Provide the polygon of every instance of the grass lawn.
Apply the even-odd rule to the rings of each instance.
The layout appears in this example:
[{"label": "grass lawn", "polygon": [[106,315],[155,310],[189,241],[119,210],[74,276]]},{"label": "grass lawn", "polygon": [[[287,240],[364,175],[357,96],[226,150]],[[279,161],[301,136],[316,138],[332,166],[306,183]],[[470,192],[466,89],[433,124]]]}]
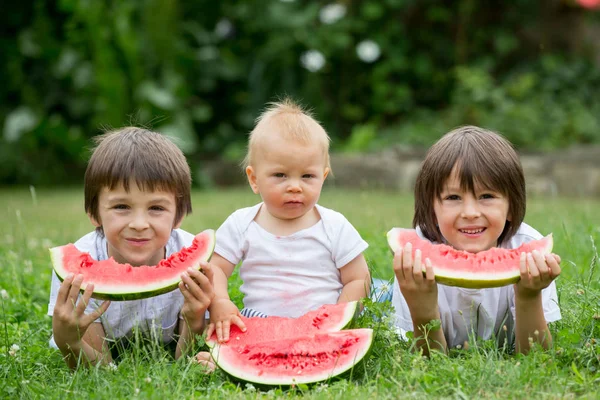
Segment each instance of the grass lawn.
[{"label": "grass lawn", "polygon": [[[74,241],[93,229],[83,211],[82,189],[42,190],[32,194],[29,189],[0,189],[0,347],[0,398],[150,398],[165,399],[214,397],[219,398],[263,398],[304,396],[308,398],[426,398],[430,397],[461,398],[598,398],[600,393],[600,269],[596,245],[600,245],[600,201],[538,198],[529,200],[526,222],[545,234],[554,232],[555,252],[561,256],[563,272],[557,282],[563,320],[551,325],[556,345],[548,351],[535,350],[527,356],[514,356],[495,348],[490,341],[473,343],[468,350],[452,350],[448,356],[436,354],[427,360],[410,350],[411,343],[402,342],[384,324],[366,316],[360,320],[361,325],[376,327],[376,341],[370,358],[353,377],[310,388],[300,387],[285,391],[280,389],[261,391],[251,386],[233,384],[221,371],[205,376],[201,367],[185,358],[175,362],[165,350],[152,346],[135,346],[115,368],[104,367],[72,373],[62,360],[59,352],[48,348],[52,319],[46,315],[50,282],[51,267],[47,248]],[[409,227],[412,219],[412,196],[378,191],[346,191],[329,189],[324,192],[320,203],[343,213],[370,244],[366,257],[374,276],[389,279],[393,276],[385,234],[393,226]],[[192,232],[218,227],[233,210],[258,202],[248,188],[215,192],[197,192],[193,193],[194,213],[185,220],[183,228]],[[233,297],[239,301],[239,292],[232,288]]]}]

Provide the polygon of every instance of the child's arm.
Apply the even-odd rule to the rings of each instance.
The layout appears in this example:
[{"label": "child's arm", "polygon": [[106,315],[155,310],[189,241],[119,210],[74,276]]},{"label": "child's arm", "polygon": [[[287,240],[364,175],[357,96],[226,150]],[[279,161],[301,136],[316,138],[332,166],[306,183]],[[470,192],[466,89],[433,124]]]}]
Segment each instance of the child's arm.
[{"label": "child's arm", "polygon": [[340,275],[343,286],[342,290],[338,299],[338,303],[357,301],[369,295],[370,287],[370,276],[367,264],[362,253],[340,269]]},{"label": "child's arm", "polygon": [[412,255],[412,245],[408,242],[404,247],[399,249],[395,254],[393,264],[396,277],[402,294],[405,299],[410,312],[414,330],[414,336],[417,340],[416,344],[418,348],[422,350],[424,355],[428,355],[431,349],[447,352],[447,343],[441,325],[437,327],[427,326],[431,321],[440,320],[437,286],[433,269],[429,259],[425,259],[426,274],[423,278],[421,255],[421,251],[416,249],[414,261]]},{"label": "child's arm", "polygon": [[213,268],[209,263],[203,262],[201,265],[201,271],[193,269],[189,269],[181,275],[182,280],[179,284],[179,288],[184,298],[184,303],[180,312],[183,318],[180,322],[179,327],[180,336],[177,345],[175,356],[177,360],[181,355],[186,353],[188,348],[194,343],[196,334],[201,334],[205,325],[205,313],[215,295],[213,288]]},{"label": "child's arm", "polygon": [[207,337],[211,336],[216,331],[218,342],[225,342],[229,340],[229,334],[231,323],[237,326],[244,332],[246,328],[238,308],[230,299],[228,293],[228,278],[233,272],[235,265],[230,262],[215,252],[210,262],[215,266],[214,271],[214,279],[215,297],[209,308],[211,322],[207,331]]},{"label": "child's arm", "polygon": [[93,285],[87,285],[82,298],[78,303],[77,300],[83,276],[79,275],[66,277],[59,289],[53,314],[52,325],[54,340],[64,357],[65,362],[72,369],[76,368],[80,359],[84,366],[92,366],[100,363],[107,364],[113,361],[104,341],[105,335],[104,329],[100,323],[94,323],[106,310],[111,302],[105,301],[92,313],[86,315],[84,312],[93,292]]},{"label": "child's arm", "polygon": [[515,284],[516,342],[516,350],[520,353],[527,353],[534,343],[540,343],[543,348],[548,349],[552,344],[552,336],[544,316],[542,300],[542,289],[546,288],[560,274],[561,270],[559,265],[560,259],[557,255],[551,254],[545,256],[534,249],[533,253],[522,253],[520,261],[521,275],[521,280]]}]

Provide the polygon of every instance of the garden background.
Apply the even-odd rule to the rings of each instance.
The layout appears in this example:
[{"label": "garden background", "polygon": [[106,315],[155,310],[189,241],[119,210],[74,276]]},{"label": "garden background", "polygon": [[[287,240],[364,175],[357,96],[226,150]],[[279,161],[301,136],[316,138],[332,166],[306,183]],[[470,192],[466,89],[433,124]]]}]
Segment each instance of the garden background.
[{"label": "garden background", "polygon": [[[517,0],[510,2],[407,0],[341,0],[337,1],[267,0],[222,1],[188,0],[32,0],[2,4],[0,47],[0,187],[0,397],[13,398],[238,398],[403,398],[598,398],[600,383],[600,272],[597,246],[600,237],[600,119],[600,6],[596,0]],[[93,135],[124,125],[143,125],[174,137],[187,156],[194,174],[193,213],[182,226],[189,231],[218,227],[233,210],[258,201],[247,187],[222,188],[218,185],[239,182],[243,176],[237,164],[244,155],[248,131],[267,102],[289,95],[311,108],[332,137],[334,178],[319,202],[345,214],[371,246],[364,252],[374,277],[392,278],[385,233],[393,226],[409,226],[412,219],[411,180],[425,149],[444,133],[461,124],[477,124],[503,133],[521,152],[530,188],[542,184],[529,198],[526,221],[545,234],[554,232],[555,252],[561,255],[563,271],[557,284],[563,319],[550,326],[556,345],[546,353],[537,348],[528,356],[514,355],[490,341],[472,341],[469,346],[425,359],[411,350],[412,342],[401,341],[385,320],[386,304],[369,304],[358,325],[376,328],[376,338],[371,357],[352,378],[308,388],[259,390],[251,385],[235,385],[221,371],[208,376],[187,357],[174,362],[162,348],[136,345],[115,367],[70,372],[57,352],[48,347],[52,319],[46,315],[50,280],[49,247],[71,242],[92,229],[83,211],[82,179]],[[549,170],[563,174],[566,189],[543,174]],[[230,285],[233,299],[240,303],[237,274]],[[552,160],[535,164],[531,157]]]}]

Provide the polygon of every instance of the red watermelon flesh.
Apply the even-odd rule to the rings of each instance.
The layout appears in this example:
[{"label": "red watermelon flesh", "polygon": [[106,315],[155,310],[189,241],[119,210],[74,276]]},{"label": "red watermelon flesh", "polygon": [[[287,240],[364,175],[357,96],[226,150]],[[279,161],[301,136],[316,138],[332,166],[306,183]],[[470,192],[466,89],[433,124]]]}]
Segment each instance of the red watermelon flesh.
[{"label": "red watermelon flesh", "polygon": [[212,348],[211,354],[218,366],[230,375],[241,380],[262,385],[289,385],[314,383],[330,379],[350,370],[365,357],[371,346],[373,339],[373,331],[369,329],[356,329],[336,332],[321,333],[285,339],[235,345],[218,345]]},{"label": "red watermelon flesh", "polygon": [[[247,329],[244,333],[235,325],[231,325],[229,344],[237,346],[279,339],[287,339],[305,335],[342,330],[349,325],[358,311],[358,302],[354,301],[346,303],[324,305],[297,318],[279,317],[271,317],[265,318],[255,317],[251,318],[241,317]],[[207,340],[207,345],[212,346],[216,344],[216,333]]]},{"label": "red watermelon flesh", "polygon": [[476,253],[457,250],[445,244],[434,244],[427,240],[421,239],[413,229],[392,228],[387,234],[388,244],[393,252],[410,242],[413,249],[413,256],[416,249],[420,249],[422,254],[422,260],[429,258],[432,263],[436,281],[443,284],[468,288],[483,288],[498,287],[517,282],[520,278],[520,254],[523,252],[527,253],[536,250],[543,254],[551,253],[553,245],[553,239],[551,234],[539,240],[532,241],[523,245],[516,249],[510,249],[494,248]]},{"label": "red watermelon flesh", "polygon": [[81,288],[82,292],[89,283],[94,283],[94,291],[92,297],[100,299],[117,300],[129,300],[140,299],[154,296],[174,290],[180,281],[181,274],[189,268],[199,269],[200,262],[209,260],[213,252],[215,244],[215,234],[213,230],[206,230],[196,235],[190,246],[183,249],[162,260],[155,266],[135,266],[117,263],[112,257],[106,260],[99,261],[92,259],[89,254],[78,250],[72,243],[50,249],[51,256],[54,270],[61,281],[69,274],[82,274],[84,278]]}]

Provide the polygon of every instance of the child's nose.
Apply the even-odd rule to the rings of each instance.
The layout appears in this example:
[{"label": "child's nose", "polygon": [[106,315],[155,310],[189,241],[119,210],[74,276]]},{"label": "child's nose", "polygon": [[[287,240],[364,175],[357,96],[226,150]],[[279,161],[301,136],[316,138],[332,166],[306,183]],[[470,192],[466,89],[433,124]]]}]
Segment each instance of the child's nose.
[{"label": "child's nose", "polygon": [[475,199],[465,199],[463,203],[462,212],[462,214],[461,212],[463,218],[474,218],[479,217],[481,213],[480,212],[477,202]]},{"label": "child's nose", "polygon": [[290,180],[288,187],[288,191],[293,192],[300,192],[302,191],[301,186],[299,180],[293,179],[294,180]]},{"label": "child's nose", "polygon": [[134,214],[129,224],[130,228],[137,230],[142,230],[147,228],[148,226],[148,222],[146,217],[144,213],[140,212]]}]

